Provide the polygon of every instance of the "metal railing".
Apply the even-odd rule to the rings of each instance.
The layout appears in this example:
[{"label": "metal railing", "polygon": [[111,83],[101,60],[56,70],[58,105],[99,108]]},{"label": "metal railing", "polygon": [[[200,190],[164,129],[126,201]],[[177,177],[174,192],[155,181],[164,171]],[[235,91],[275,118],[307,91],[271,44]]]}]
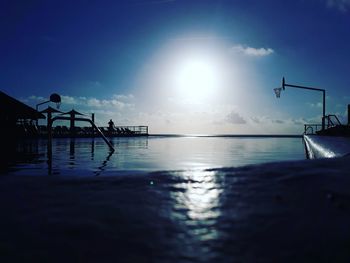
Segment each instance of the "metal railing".
[{"label": "metal railing", "polygon": [[[113,128],[107,127],[97,127],[107,136],[113,137],[122,136],[148,136],[148,126],[114,126]],[[69,127],[65,126],[56,126],[52,128],[52,137],[69,137],[73,135],[76,137],[92,137],[96,135],[95,129],[92,127],[83,127],[75,126],[73,132]],[[42,125],[43,126],[39,126],[39,135],[47,135],[48,131],[46,126]]]},{"label": "metal railing", "polygon": [[318,133],[317,132],[322,130],[322,124],[304,124],[304,134],[310,134],[308,135],[314,134]]},{"label": "metal railing", "polygon": [[115,135],[148,135],[148,126],[116,126],[112,127],[100,127],[108,133],[106,134]]},{"label": "metal railing", "polygon": [[[112,144],[105,136],[101,130],[95,124],[92,120],[85,118],[74,118],[75,121],[79,121],[88,122],[91,124],[92,128],[92,130],[97,132],[97,134],[99,134],[109,147],[112,152],[116,151],[115,150]],[[71,118],[69,117],[57,116],[49,120],[49,121],[47,129],[48,129],[48,144],[51,148],[52,136],[52,125],[54,121],[59,120],[71,120]],[[71,131],[70,129],[71,135],[75,136],[75,128],[72,132],[72,128]]]},{"label": "metal railing", "polygon": [[[325,129],[329,129],[333,127],[339,127],[343,126],[336,115],[326,115],[323,119],[323,123],[325,127]],[[319,132],[323,131],[323,125],[321,124],[304,124],[304,134],[313,135],[311,134],[316,134]]]},{"label": "metal railing", "polygon": [[326,117],[325,115],[325,120],[326,128],[329,128],[334,127],[340,125],[342,125],[337,116],[335,115],[327,115]]}]

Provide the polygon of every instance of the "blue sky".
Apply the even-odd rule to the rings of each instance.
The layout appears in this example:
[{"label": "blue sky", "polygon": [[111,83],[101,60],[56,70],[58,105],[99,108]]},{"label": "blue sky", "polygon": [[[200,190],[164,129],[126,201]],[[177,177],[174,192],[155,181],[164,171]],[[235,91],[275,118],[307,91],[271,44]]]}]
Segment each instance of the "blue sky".
[{"label": "blue sky", "polygon": [[111,117],[117,125],[149,125],[152,133],[302,133],[303,123],[319,121],[322,112],[320,93],[288,89],[283,92],[279,101],[275,98],[272,89],[279,86],[283,75],[289,83],[318,87],[327,89],[327,112],[345,117],[346,106],[350,101],[348,71],[350,67],[350,0],[287,0],[283,1],[187,0],[131,0],[119,1],[1,1],[0,6],[0,72],[0,89],[32,106],[44,100],[54,91],[62,95],[62,110],[76,109],[86,113],[95,112],[98,123],[104,126]]}]

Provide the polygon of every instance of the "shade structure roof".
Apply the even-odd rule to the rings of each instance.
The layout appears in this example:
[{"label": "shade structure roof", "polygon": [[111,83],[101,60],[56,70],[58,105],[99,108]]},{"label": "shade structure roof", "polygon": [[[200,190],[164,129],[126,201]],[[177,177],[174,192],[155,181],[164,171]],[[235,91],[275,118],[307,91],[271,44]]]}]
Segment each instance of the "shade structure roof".
[{"label": "shade structure roof", "polygon": [[56,109],[55,109],[50,106],[48,106],[45,110],[39,111],[42,113],[62,113],[62,112]]},{"label": "shade structure roof", "polygon": [[73,109],[72,110],[61,114],[62,115],[86,115],[84,114],[80,113]]},{"label": "shade structure roof", "polygon": [[0,109],[1,115],[5,116],[12,119],[29,119],[33,120],[40,119],[45,119],[45,115],[37,111],[31,107],[6,94],[4,92],[0,91]]}]

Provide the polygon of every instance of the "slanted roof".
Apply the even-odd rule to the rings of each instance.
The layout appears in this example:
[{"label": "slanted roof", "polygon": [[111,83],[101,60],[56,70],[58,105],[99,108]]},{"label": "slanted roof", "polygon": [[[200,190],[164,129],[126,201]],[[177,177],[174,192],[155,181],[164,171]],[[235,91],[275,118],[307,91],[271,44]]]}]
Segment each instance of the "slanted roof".
[{"label": "slanted roof", "polygon": [[9,118],[14,119],[30,119],[34,120],[39,119],[45,119],[45,116],[41,113],[40,113],[31,107],[23,103],[8,95],[1,91],[0,92],[0,114]]},{"label": "slanted roof", "polygon": [[73,109],[72,110],[61,114],[62,115],[72,115],[70,116],[74,115],[72,116],[79,115],[86,115],[81,113],[80,113]]},{"label": "slanted roof", "polygon": [[48,106],[45,110],[39,111],[42,113],[62,113],[62,112],[56,109],[55,109],[50,106]]}]

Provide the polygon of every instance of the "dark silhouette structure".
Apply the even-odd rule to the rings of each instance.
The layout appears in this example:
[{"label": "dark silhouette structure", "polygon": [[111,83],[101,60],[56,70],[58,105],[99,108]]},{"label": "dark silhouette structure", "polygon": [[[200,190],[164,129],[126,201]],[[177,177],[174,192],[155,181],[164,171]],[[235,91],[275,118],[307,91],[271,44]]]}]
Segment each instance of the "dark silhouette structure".
[{"label": "dark silhouette structure", "polygon": [[[103,133],[95,124],[91,119],[79,117],[76,117],[76,115],[85,115],[73,110],[55,117],[50,120],[48,124],[48,144],[50,148],[52,144],[52,126],[54,121],[59,120],[66,120],[70,121],[70,135],[71,137],[75,137],[76,133],[75,132],[75,121],[79,121],[86,122],[90,123],[91,125],[99,134],[109,147],[112,152],[114,152],[115,151],[113,146],[111,142],[107,139]],[[67,115],[67,114],[71,115],[69,117],[65,117],[62,115]]]},{"label": "dark silhouette structure", "polygon": [[67,115],[69,115],[70,127],[70,133],[72,137],[75,137],[77,132],[77,130],[75,124],[76,116],[81,115],[79,116],[84,116],[84,114],[80,113],[73,109],[71,111],[63,113],[64,114],[61,114],[62,116]]},{"label": "dark silhouette structure", "polygon": [[286,87],[288,87],[300,89],[310,90],[314,91],[318,91],[322,92],[322,100],[323,104],[322,113],[322,130],[325,130],[326,114],[326,90],[324,89],[310,87],[297,85],[292,84],[288,84],[285,82],[285,78],[283,76],[282,81],[282,86],[279,88],[275,88],[274,91],[276,95],[277,98],[281,98],[280,97],[281,90],[285,90]]},{"label": "dark silhouette structure", "polygon": [[342,124],[336,115],[332,114],[326,115],[326,90],[324,89],[310,87],[291,84],[287,84],[284,77],[282,79],[282,86],[274,89],[275,94],[277,98],[280,98],[281,92],[283,90],[287,87],[308,90],[322,92],[322,124],[314,124],[316,123],[308,124],[304,124],[304,134],[308,135],[313,134],[328,136],[341,136],[350,137],[350,105],[348,105],[348,124]]},{"label": "dark silhouette structure", "polygon": [[[63,113],[60,111],[49,106],[44,110],[40,112],[4,93],[0,91],[0,119],[1,123],[0,130],[0,135],[2,135],[6,138],[14,138],[7,141],[15,141],[19,138],[36,137],[47,137],[49,124],[57,116],[60,119],[70,121],[70,127],[64,126],[59,126],[51,127],[51,133],[52,137],[95,137],[97,129],[95,127],[95,115],[91,114],[91,121],[89,118],[90,127],[84,127],[76,126],[74,122],[84,119],[86,123],[86,118],[78,118],[79,116],[83,117],[87,115],[78,112],[74,109],[68,112]],[[111,119],[108,127],[98,127],[99,130],[109,137],[134,136],[148,136],[148,126],[115,126],[113,121]],[[58,106],[60,103],[60,99],[59,95],[54,93],[50,96],[50,100],[38,104],[37,106],[45,103],[52,102],[56,103]],[[47,114],[47,125],[38,125],[37,123],[38,119],[45,119],[45,114]],[[52,115],[57,114],[56,116]]]},{"label": "dark silhouette structure", "polygon": [[52,95],[51,93],[49,100],[39,103],[36,105],[36,109],[38,112],[38,106],[43,105],[41,104],[45,104],[51,102],[57,103],[56,104],[58,109],[60,107],[61,103],[61,98],[59,94],[55,93],[53,93]]},{"label": "dark silhouette structure", "polygon": [[[52,95],[51,93],[49,100],[39,103],[36,105],[36,109],[38,112],[38,107],[41,105],[51,102],[53,102],[57,105],[56,106],[58,110],[61,104],[61,98],[59,94],[55,93],[53,93]],[[37,119],[36,124],[38,127],[38,121]]]},{"label": "dark silhouette structure", "polygon": [[55,113],[62,113],[62,112],[58,110],[53,108],[50,106],[49,106],[44,110],[39,112],[44,113],[48,114],[47,115],[47,126],[49,125],[49,121],[52,119],[52,115]]},{"label": "dark silhouette structure", "polygon": [[38,119],[45,119],[45,116],[29,106],[0,91],[0,119],[1,125],[0,134],[7,137],[20,137],[32,135],[37,135],[38,132],[35,123]]}]

